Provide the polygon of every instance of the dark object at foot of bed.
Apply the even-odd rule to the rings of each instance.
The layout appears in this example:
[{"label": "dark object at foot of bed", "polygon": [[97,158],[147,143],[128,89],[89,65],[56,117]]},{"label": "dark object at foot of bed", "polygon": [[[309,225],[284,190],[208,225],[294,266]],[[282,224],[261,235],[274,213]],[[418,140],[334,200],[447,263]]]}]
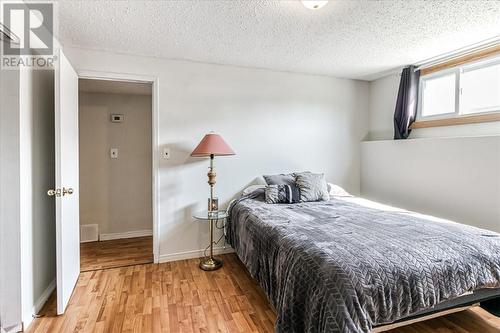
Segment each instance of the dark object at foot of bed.
[{"label": "dark object at foot of bed", "polygon": [[492,314],[498,317],[500,317],[500,297],[498,298],[494,298],[480,303],[480,306],[487,311]]}]

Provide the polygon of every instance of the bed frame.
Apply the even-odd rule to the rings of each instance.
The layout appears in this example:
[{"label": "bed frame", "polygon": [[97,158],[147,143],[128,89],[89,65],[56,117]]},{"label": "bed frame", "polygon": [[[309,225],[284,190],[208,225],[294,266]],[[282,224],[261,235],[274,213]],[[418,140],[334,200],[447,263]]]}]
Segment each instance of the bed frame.
[{"label": "bed frame", "polygon": [[373,329],[370,333],[376,333],[388,331],[397,328],[404,326],[413,324],[419,322],[425,321],[458,312],[464,311],[470,308],[474,307],[479,306],[479,302],[470,306],[465,306],[447,310],[427,315],[424,315],[420,317],[412,319],[408,319],[404,321],[397,322],[390,324],[379,326]]},{"label": "bed frame", "polygon": [[[432,319],[467,310],[471,308],[480,306],[489,312],[496,316],[500,316],[500,293],[499,295],[500,289],[492,290],[491,295],[483,297],[479,296],[482,299],[478,299],[472,294],[467,296],[463,296],[463,298],[471,300],[453,306],[451,305],[447,306],[445,305],[440,309],[425,311],[420,314],[399,320],[393,323],[377,326],[372,329],[371,333],[376,333],[388,331],[400,327]],[[491,293],[487,292],[485,293],[489,294]]]}]

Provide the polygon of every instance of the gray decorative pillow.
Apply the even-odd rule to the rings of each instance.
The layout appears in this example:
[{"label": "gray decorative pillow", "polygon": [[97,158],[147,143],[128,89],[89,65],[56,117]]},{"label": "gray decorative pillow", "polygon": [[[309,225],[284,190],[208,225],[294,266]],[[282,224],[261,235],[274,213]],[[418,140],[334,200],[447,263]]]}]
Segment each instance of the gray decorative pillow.
[{"label": "gray decorative pillow", "polygon": [[290,204],[292,203],[296,203],[300,201],[300,197],[299,190],[295,185],[286,185],[282,184],[280,185],[270,185],[266,187],[265,192],[265,199],[266,203],[272,204],[279,203],[286,203]]},{"label": "gray decorative pillow", "polygon": [[295,185],[295,178],[297,174],[308,173],[310,172],[308,171],[303,171],[305,172],[298,173],[284,174],[268,175],[264,175],[263,177],[267,184],[268,185],[279,185],[284,184],[292,186]]},{"label": "gray decorative pillow", "polygon": [[302,173],[296,175],[295,182],[300,191],[300,202],[321,201],[328,201],[330,197],[329,196],[328,188],[326,180],[324,174]]},{"label": "gray decorative pillow", "polygon": [[280,185],[284,184],[289,185],[295,185],[295,179],[294,174],[277,174],[275,175],[264,175],[263,177],[267,184],[268,185]]}]

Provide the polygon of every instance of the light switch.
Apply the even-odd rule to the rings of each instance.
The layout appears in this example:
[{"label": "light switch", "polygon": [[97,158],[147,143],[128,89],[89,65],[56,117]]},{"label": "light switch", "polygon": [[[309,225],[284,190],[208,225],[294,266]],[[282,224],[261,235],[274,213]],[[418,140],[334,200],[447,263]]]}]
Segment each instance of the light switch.
[{"label": "light switch", "polygon": [[163,151],[162,158],[165,159],[169,159],[170,157],[170,148],[166,147],[164,149],[163,147]]},{"label": "light switch", "polygon": [[110,153],[111,160],[112,159],[117,159],[118,157],[118,148],[111,148]]}]

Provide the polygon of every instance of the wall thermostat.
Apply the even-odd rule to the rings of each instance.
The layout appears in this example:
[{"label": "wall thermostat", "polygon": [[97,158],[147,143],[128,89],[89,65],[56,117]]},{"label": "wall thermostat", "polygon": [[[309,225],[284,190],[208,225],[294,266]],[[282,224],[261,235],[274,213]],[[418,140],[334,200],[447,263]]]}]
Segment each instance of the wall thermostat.
[{"label": "wall thermostat", "polygon": [[123,122],[124,118],[124,115],[122,114],[111,114],[111,122],[118,123],[119,123]]}]

